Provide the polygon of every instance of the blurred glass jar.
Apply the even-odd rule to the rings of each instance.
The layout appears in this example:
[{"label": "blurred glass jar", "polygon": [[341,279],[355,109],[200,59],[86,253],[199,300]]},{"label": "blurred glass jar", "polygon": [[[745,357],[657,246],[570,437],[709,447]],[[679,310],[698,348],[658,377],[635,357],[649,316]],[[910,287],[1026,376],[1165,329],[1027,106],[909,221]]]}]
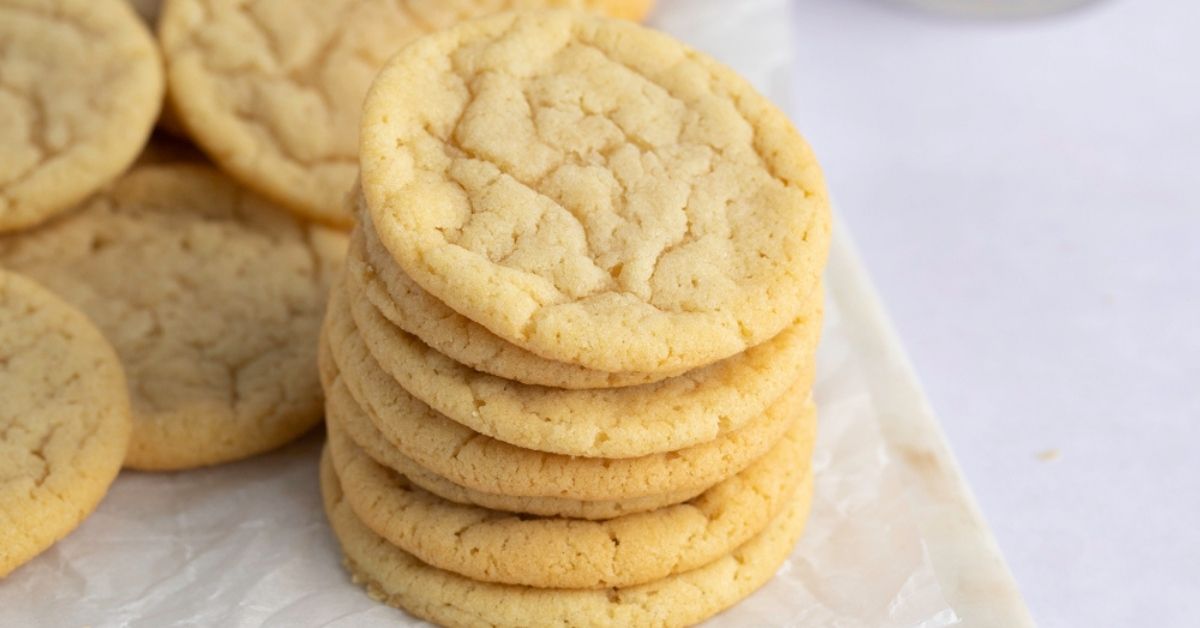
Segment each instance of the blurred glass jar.
[{"label": "blurred glass jar", "polygon": [[1064,11],[1092,3],[1096,0],[900,0],[900,2],[932,11],[950,14],[973,17],[1006,17],[1010,18],[1033,17]]}]

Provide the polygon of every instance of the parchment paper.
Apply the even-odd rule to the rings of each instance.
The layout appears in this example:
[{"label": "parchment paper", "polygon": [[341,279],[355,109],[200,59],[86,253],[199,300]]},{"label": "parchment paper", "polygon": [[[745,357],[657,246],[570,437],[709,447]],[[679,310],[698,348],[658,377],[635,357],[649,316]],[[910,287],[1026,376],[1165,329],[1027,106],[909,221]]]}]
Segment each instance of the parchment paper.
[{"label": "parchment paper", "polygon": [[[424,625],[401,612],[375,603],[348,580],[319,503],[316,465],[323,434],[316,433],[279,452],[244,462],[180,474],[123,473],[95,514],[73,534],[0,583],[0,626],[345,626]],[[820,409],[820,432],[814,465],[818,480],[813,513],[804,538],[774,579],[754,596],[708,623],[713,626],[934,627],[958,623],[942,593],[904,489],[905,474],[892,460],[880,432],[868,370],[849,349],[857,331],[844,324],[843,305],[830,295],[815,392]],[[653,24],[730,64],[783,105],[791,47],[787,0],[662,0]]]}]

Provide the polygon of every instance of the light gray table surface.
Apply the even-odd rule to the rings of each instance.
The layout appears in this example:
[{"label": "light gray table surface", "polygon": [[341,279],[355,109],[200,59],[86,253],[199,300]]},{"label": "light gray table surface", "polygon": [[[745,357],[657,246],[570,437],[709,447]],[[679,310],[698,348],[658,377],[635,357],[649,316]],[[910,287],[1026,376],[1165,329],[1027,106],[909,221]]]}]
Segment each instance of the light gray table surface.
[{"label": "light gray table surface", "polygon": [[1200,613],[1200,317],[1200,3],[1183,0],[1112,0],[1046,19],[992,22],[938,17],[882,0],[795,0],[793,8],[798,47],[790,111],[822,160],[841,218],[848,225],[1030,608],[1041,626],[1195,626]]}]

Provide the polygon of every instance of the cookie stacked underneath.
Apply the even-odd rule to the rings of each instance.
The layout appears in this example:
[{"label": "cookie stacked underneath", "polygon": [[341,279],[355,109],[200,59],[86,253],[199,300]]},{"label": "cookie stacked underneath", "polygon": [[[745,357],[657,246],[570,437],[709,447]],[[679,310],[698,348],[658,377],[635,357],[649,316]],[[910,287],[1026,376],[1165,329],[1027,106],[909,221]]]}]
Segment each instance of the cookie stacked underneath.
[{"label": "cookie stacked underneath", "polygon": [[425,37],[401,51],[378,76],[365,104],[362,132],[360,215],[342,276],[332,289],[320,351],[329,439],[320,473],[326,508],[352,574],[377,598],[428,619],[450,625],[677,625],[698,622],[742,599],[770,578],[803,530],[812,490],[810,461],[817,420],[810,393],[822,310],[820,278],[828,243],[829,213],[822,178],[809,149],[784,116],[731,71],[666,37],[637,26],[563,11],[489,17]]}]

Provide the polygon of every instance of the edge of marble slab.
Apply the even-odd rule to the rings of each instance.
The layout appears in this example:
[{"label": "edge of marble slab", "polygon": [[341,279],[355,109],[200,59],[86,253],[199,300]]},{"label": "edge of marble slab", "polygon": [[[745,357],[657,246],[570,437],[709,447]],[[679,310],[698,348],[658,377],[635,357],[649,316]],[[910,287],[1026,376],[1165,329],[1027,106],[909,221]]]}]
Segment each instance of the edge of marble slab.
[{"label": "edge of marble slab", "polygon": [[870,391],[877,408],[881,430],[897,462],[904,467],[908,476],[913,510],[946,599],[966,626],[1031,627],[1035,625],[1014,579],[951,450],[948,441],[928,401],[844,223],[836,221],[828,268],[828,289],[842,306],[850,327],[857,332],[853,341],[871,380]]}]

